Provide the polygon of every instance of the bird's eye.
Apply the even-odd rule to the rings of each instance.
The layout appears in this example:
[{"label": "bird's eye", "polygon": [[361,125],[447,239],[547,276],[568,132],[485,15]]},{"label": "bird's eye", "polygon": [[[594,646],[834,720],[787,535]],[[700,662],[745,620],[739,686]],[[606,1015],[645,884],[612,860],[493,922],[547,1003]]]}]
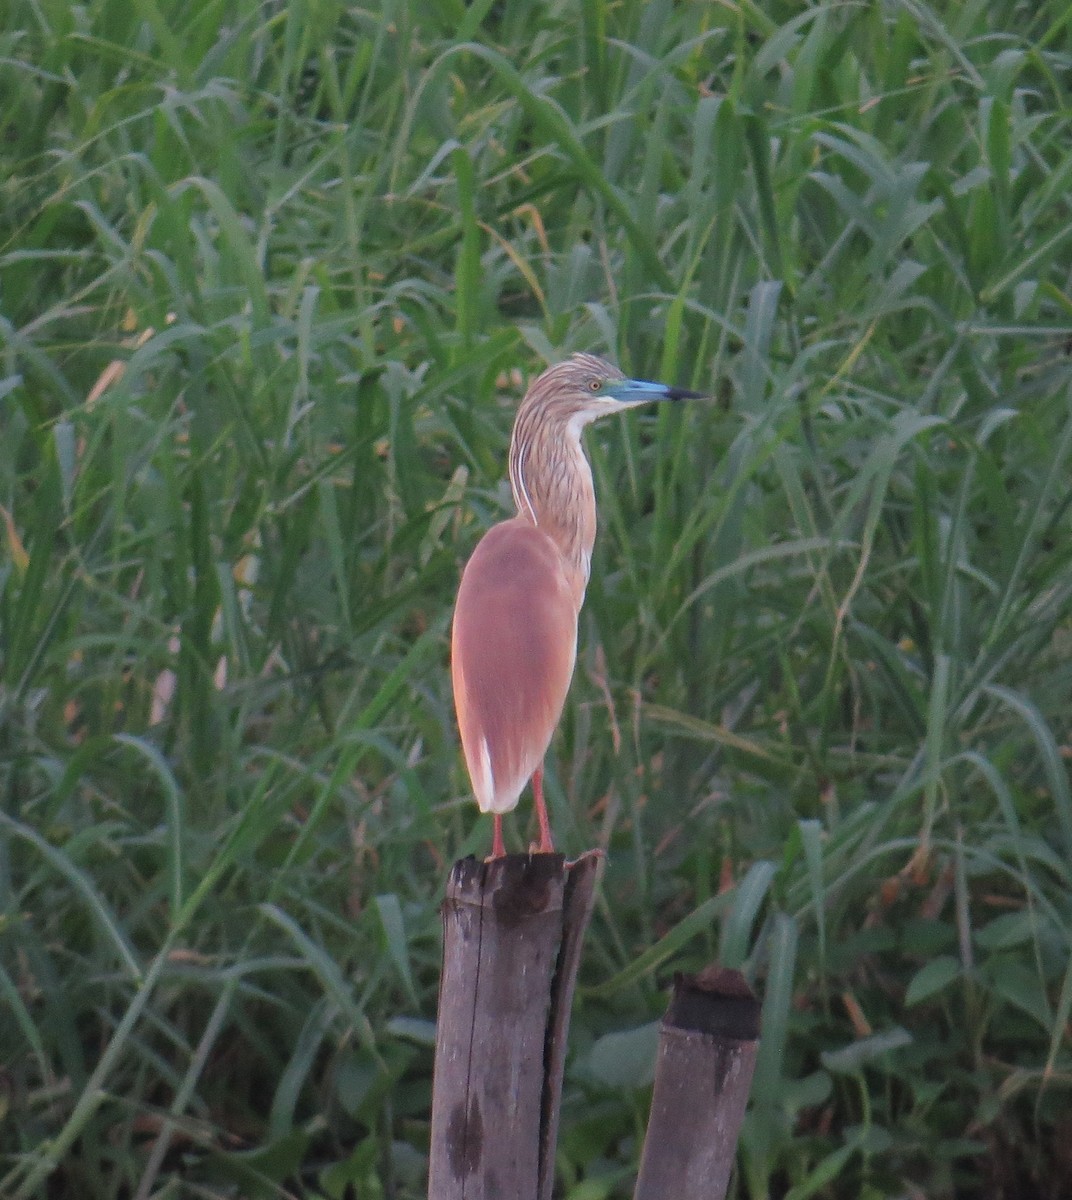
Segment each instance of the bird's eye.
[{"label": "bird's eye", "polygon": [[589,390],[595,393],[600,391],[602,386],[602,381],[597,378],[594,378],[589,381]]}]

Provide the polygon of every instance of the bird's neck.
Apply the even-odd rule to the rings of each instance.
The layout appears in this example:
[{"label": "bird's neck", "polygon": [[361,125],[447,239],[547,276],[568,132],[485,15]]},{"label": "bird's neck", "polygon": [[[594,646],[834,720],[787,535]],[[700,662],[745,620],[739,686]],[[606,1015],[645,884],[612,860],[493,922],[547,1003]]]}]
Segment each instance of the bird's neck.
[{"label": "bird's neck", "polygon": [[512,436],[509,465],[510,482],[519,515],[549,535],[561,551],[580,604],[587,583],[596,530],[596,511],[592,473],[581,443],[581,425],[579,421],[559,422],[531,419],[524,407],[518,413]]}]

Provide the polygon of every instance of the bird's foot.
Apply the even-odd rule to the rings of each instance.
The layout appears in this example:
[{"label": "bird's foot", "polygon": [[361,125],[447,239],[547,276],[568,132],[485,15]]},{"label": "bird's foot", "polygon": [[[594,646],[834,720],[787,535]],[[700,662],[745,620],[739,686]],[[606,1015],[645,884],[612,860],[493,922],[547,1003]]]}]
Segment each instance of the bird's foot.
[{"label": "bird's foot", "polygon": [[556,850],[549,835],[545,837],[541,837],[540,841],[536,841],[530,842],[528,849],[529,855],[542,854],[554,854]]},{"label": "bird's foot", "polygon": [[489,863],[506,856],[502,827],[502,815],[497,813],[493,815],[493,843],[490,855],[485,858],[485,863]]}]

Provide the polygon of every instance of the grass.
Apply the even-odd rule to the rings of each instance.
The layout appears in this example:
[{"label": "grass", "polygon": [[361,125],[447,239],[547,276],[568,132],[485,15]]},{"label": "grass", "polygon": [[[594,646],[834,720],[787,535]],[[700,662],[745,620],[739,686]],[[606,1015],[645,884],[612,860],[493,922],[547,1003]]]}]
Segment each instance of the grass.
[{"label": "grass", "polygon": [[[589,436],[602,514],[576,680],[547,771],[553,822],[566,851],[605,845],[610,863],[584,961],[559,1149],[560,1194],[574,1200],[628,1197],[646,1113],[652,1037],[668,974],[718,957],[745,970],[765,998],[763,1047],[734,1187],[739,1198],[1066,1196],[1072,978],[1072,582],[1068,474],[1072,461],[1072,22],[1064,3],[612,4],[388,4],[12,0],[0,18],[0,948],[0,1193],[12,1197],[423,1196],[441,890],[450,860],[486,847],[457,754],[447,675],[447,627],[460,565],[483,529],[509,511],[503,475],[511,415],[528,375],[574,348],[596,349],[636,373],[712,392],[713,402],[630,416]],[[524,804],[508,834],[522,845],[531,813]]]}]

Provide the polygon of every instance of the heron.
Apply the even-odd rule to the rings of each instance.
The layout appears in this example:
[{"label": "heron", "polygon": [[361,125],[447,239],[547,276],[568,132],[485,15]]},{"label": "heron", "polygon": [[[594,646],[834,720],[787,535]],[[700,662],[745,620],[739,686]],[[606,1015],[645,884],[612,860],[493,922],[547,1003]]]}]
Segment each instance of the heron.
[{"label": "heron", "polygon": [[536,853],[555,852],[543,791],[543,762],[564,706],[575,665],[579,614],[588,582],[597,521],[592,473],[582,445],[583,428],[598,418],[653,401],[699,398],[701,394],[655,382],[629,378],[610,363],[589,353],[577,353],[543,371],[532,383],[518,408],[511,436],[508,471],[516,515],[492,527],[478,543],[462,574],[452,622],[451,671],[455,708],[468,775],[480,811],[493,814],[492,859],[505,856],[502,815],[515,808],[530,779],[540,832]]}]

